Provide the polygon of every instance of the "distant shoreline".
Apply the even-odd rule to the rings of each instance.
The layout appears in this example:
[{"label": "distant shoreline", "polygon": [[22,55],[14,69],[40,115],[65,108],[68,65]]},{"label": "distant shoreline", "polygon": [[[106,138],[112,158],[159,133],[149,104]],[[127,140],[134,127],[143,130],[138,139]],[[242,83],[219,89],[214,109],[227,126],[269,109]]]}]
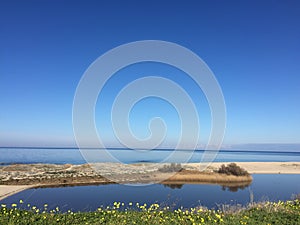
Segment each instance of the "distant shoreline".
[{"label": "distant shoreline", "polygon": [[[264,149],[261,150],[257,149],[252,150],[248,149],[237,149],[223,148],[219,150],[208,150],[214,152],[212,151],[227,153],[278,153],[295,154],[299,154],[300,156],[300,150],[296,151],[290,151],[292,150],[287,151],[280,149],[272,149],[268,150]],[[80,148],[76,147],[6,147],[0,146],[0,149],[50,149],[48,150],[53,149],[53,150],[60,149],[75,149],[79,150]],[[85,149],[112,150],[129,150],[131,149],[119,147],[98,148],[91,147],[87,147],[85,148],[81,148],[81,149]],[[142,148],[140,150],[164,151],[174,151],[174,148],[162,148],[152,149]],[[199,149],[176,149],[176,151],[189,151],[204,152],[207,150],[203,149]]]}]

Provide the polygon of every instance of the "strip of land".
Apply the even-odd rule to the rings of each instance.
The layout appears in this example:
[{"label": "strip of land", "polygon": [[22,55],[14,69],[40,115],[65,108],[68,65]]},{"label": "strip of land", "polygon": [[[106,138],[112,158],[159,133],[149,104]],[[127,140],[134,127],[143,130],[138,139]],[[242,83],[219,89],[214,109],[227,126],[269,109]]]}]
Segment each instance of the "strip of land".
[{"label": "strip of land", "polygon": [[[229,187],[242,187],[251,184],[252,180],[252,176],[236,176],[216,173],[222,164],[230,164],[228,163],[213,163],[203,167],[203,164],[195,163],[181,164],[182,169],[176,173],[173,171],[162,171],[160,168],[169,164],[136,164],[130,165],[111,163],[100,163],[93,165],[88,164],[78,165],[74,165],[68,164],[64,165],[46,164],[16,164],[0,167],[0,200],[11,195],[26,189],[36,187],[70,186],[85,185],[94,185],[114,183],[161,183],[169,185],[174,185],[190,183],[205,183],[216,184]],[[300,174],[300,162],[238,162],[237,165],[246,170],[251,174]],[[95,172],[95,168],[101,172]]]},{"label": "strip of land", "polygon": [[[237,162],[236,164],[241,167],[248,171],[251,174],[300,174],[300,162]],[[208,169],[214,170],[220,167],[220,166],[225,163],[212,163],[212,164],[208,166]],[[199,164],[191,163],[190,165],[196,168],[199,168]]]}]

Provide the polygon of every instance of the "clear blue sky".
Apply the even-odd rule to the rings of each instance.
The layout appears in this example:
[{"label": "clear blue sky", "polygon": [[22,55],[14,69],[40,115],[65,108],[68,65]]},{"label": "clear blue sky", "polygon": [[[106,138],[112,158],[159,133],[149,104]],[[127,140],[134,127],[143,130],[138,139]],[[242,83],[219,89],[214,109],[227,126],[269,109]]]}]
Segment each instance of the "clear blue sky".
[{"label": "clear blue sky", "polygon": [[[174,42],[190,49],[200,56],[213,71],[223,91],[227,109],[227,126],[224,144],[263,143],[300,143],[300,1],[55,1],[29,1],[0,1],[0,146],[58,146],[67,146],[73,144],[72,115],[72,106],[74,94],[79,80],[89,65],[98,57],[107,51],[119,45],[134,41],[153,39]],[[133,110],[131,119],[133,130],[143,137],[147,134],[145,128],[151,116],[159,115],[164,116],[172,131],[168,136],[169,140],[175,139],[178,132],[177,114],[171,106],[157,99],[151,99],[142,102]],[[204,142],[210,128],[206,123],[207,108],[199,106],[206,100],[195,90],[192,83],[187,78],[179,81],[191,95],[198,107],[203,110]],[[115,89],[139,75],[140,66],[131,72],[133,77],[126,79],[112,79],[110,87],[103,93],[109,101],[116,94]],[[143,68],[151,72],[165,72],[166,78],[177,71],[163,68],[157,65],[146,64]],[[113,142],[109,125],[105,125],[105,118],[97,118],[99,125],[104,124],[104,128],[99,128],[107,140]],[[107,110],[104,102],[98,102],[97,110]]]}]

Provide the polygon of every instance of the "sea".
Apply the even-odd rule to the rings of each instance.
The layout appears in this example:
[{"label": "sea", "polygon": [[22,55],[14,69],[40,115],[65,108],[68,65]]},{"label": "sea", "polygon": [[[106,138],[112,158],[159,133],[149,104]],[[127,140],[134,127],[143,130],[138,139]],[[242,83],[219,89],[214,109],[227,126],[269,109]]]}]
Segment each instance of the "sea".
[{"label": "sea", "polygon": [[[34,163],[67,164],[80,164],[87,163],[79,148],[0,148],[0,165],[5,165],[19,163],[27,164]],[[99,151],[108,152],[112,157],[112,159],[116,159],[120,162],[126,164],[133,163],[150,162],[148,163],[170,162],[183,163],[182,159],[190,159],[186,162],[195,163],[201,162],[205,150],[176,150],[176,157],[168,157],[175,151],[172,149],[136,150],[117,148],[112,148],[110,149],[98,149]],[[275,162],[290,162],[295,161],[300,162],[300,152],[286,151],[265,151],[235,150],[221,150],[216,153],[216,157],[214,158],[214,162],[268,162],[266,161]],[[98,157],[96,162],[115,162],[105,158]],[[83,149],[83,151],[93,151],[93,149]]]}]

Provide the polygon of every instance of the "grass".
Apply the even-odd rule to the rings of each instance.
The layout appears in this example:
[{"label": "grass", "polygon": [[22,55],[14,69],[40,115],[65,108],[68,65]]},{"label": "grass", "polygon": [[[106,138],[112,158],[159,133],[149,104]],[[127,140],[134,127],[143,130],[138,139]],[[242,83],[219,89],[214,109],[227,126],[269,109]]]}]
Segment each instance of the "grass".
[{"label": "grass", "polygon": [[167,207],[162,207],[157,204],[153,204],[149,206],[129,203],[128,205],[118,202],[114,202],[113,207],[101,208],[93,212],[73,212],[69,211],[65,213],[61,213],[59,208],[52,210],[47,209],[46,203],[43,210],[38,209],[34,206],[27,205],[25,206],[21,199],[19,204],[12,204],[11,206],[1,205],[0,212],[0,224],[16,225],[33,224],[43,224],[47,225],[56,224],[141,224],[145,225],[160,224],[220,224],[243,224],[280,225],[287,224],[292,225],[300,224],[300,201],[297,199],[291,201],[287,201],[256,203],[242,209],[236,210],[209,210],[201,207],[197,208],[171,210]]},{"label": "grass", "polygon": [[170,177],[165,181],[164,182],[176,183],[177,182],[185,183],[194,182],[213,183],[226,184],[226,183],[230,185],[231,182],[235,187],[237,182],[241,184],[246,183],[250,184],[252,181],[252,177],[250,176],[242,176],[228,175],[217,173],[210,173],[200,172],[198,171],[194,173],[193,173],[189,171],[186,172],[184,171],[179,173],[175,174],[171,177]]}]

